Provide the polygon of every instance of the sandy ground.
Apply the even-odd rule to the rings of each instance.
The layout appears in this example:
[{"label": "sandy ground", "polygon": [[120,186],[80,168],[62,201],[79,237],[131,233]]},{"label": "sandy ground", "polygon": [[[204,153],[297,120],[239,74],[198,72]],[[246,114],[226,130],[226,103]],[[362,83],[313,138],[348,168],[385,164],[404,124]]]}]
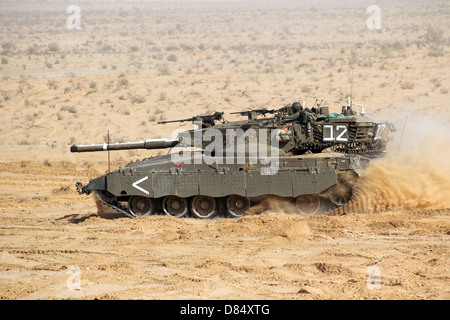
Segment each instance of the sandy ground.
[{"label": "sandy ground", "polygon": [[[3,299],[46,299],[73,298],[94,299],[276,299],[449,299],[448,268],[449,209],[399,210],[341,216],[302,217],[277,210],[270,210],[238,219],[218,218],[206,221],[190,218],[178,219],[162,216],[131,219],[115,215],[99,218],[92,197],[81,197],[73,191],[73,185],[78,177],[94,176],[101,173],[100,167],[87,163],[82,167],[66,162],[55,162],[48,166],[39,161],[1,163],[2,173],[1,235],[0,292]],[[380,289],[372,289],[376,282],[369,277],[380,275]]]},{"label": "sandy ground", "polygon": [[[12,13],[2,8],[0,94],[0,299],[449,299],[450,175],[450,109],[448,105],[450,76],[448,6],[444,0],[425,5],[419,2],[382,3],[382,30],[367,30],[365,6],[358,5],[317,7],[313,2],[287,10],[277,7],[260,8],[212,7],[208,10],[194,8],[130,8],[125,5],[108,13],[93,1],[82,7],[82,30],[67,30],[65,24],[68,14],[64,10],[32,11],[33,1],[26,1],[25,7],[11,5]],[[225,110],[227,120],[236,119],[227,112],[246,110],[251,107],[279,108],[305,96],[343,100],[350,92],[352,50],[356,50],[352,94],[371,116],[390,120],[398,127],[386,158],[375,162],[360,179],[362,197],[358,207],[343,216],[301,217],[274,201],[270,208],[235,220],[221,217],[206,221],[190,218],[176,219],[160,215],[134,219],[116,215],[98,216],[93,198],[76,194],[75,181],[85,182],[106,172],[106,154],[70,154],[70,144],[103,143],[109,129],[114,142],[169,137],[178,124],[156,125],[157,120],[182,118]],[[112,153],[112,169],[131,161],[159,153],[147,151],[127,151]],[[340,110],[339,103],[329,106]]]}]

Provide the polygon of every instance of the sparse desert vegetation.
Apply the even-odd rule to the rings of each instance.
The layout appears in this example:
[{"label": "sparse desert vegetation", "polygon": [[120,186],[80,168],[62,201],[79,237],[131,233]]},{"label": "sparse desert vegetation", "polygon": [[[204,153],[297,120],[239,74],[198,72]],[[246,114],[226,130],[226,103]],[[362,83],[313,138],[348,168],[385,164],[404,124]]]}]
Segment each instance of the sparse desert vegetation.
[{"label": "sparse desert vegetation", "polygon": [[[57,10],[47,11],[20,10],[24,5],[1,12],[0,50],[1,64],[0,106],[4,123],[0,129],[8,144],[15,144],[26,139],[32,144],[44,144],[51,140],[60,148],[66,148],[70,138],[76,136],[78,142],[99,141],[108,128],[113,137],[124,137],[129,140],[164,136],[170,125],[162,127],[155,124],[156,120],[191,116],[212,111],[239,111],[255,106],[280,107],[304,96],[344,100],[350,93],[350,80],[353,67],[353,95],[356,101],[365,104],[370,112],[383,113],[381,105],[390,105],[394,110],[411,109],[432,105],[449,111],[444,105],[449,89],[448,55],[450,38],[445,1],[436,1],[432,5],[419,2],[400,2],[396,5],[384,4],[381,30],[370,30],[365,24],[369,16],[363,7],[351,4],[339,6],[325,5],[319,8],[312,3],[297,4],[289,2],[278,4],[269,1],[266,5],[245,6],[229,4],[223,8],[217,4],[180,4],[175,7],[158,3],[143,4],[139,7],[86,5],[81,9],[81,30],[70,30],[64,25],[69,14]],[[56,127],[63,128],[70,135],[54,134]],[[149,120],[147,125],[142,125],[142,119]],[[28,7],[33,7],[33,1],[27,1]]]},{"label": "sparse desert vegetation", "polygon": [[[417,114],[425,129],[410,116],[403,145],[417,145],[422,131],[441,130],[431,141],[441,143],[440,158],[448,157],[450,118],[450,29],[448,0],[424,1],[415,0],[375,1],[381,10],[381,29],[368,29],[367,2],[355,1],[272,0],[262,1],[169,0],[165,1],[80,1],[81,21],[80,29],[68,29],[67,0],[3,0],[0,7],[0,188],[0,299],[350,299],[449,299],[449,206],[443,199],[440,207],[429,208],[430,195],[441,185],[449,186],[447,163],[431,160],[417,170],[414,156],[402,158],[405,174],[396,181],[410,191],[393,198],[400,202],[417,196],[407,188],[413,184],[422,196],[416,206],[394,211],[386,205],[373,214],[303,217],[274,210],[237,219],[203,221],[156,216],[137,219],[99,217],[92,197],[77,195],[74,185],[106,173],[106,153],[74,154],[68,151],[71,144],[104,143],[110,132],[111,143],[170,137],[175,129],[192,127],[191,122],[158,125],[157,121],[186,118],[222,110],[227,120],[243,119],[229,112],[261,108],[275,109],[305,98],[344,100],[352,93],[355,102],[363,104],[368,115],[396,121],[400,134],[409,114]],[[147,156],[164,154],[168,151],[131,150],[111,152],[111,170]],[[69,266],[81,267],[81,290],[69,290],[67,285]],[[381,267],[381,290],[368,290],[368,266]],[[342,104],[325,101],[331,112],[340,112]],[[397,178],[399,169],[389,162],[388,172]]]}]

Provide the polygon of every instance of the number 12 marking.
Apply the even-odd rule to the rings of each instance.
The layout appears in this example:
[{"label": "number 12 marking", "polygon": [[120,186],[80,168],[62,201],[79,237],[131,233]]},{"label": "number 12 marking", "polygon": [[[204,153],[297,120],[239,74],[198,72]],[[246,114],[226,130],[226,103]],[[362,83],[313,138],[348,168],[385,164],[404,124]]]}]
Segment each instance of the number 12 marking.
[{"label": "number 12 marking", "polygon": [[386,128],[386,124],[385,123],[381,123],[377,125],[376,133],[374,139],[374,140],[378,140],[378,139],[382,138],[382,136]]},{"label": "number 12 marking", "polygon": [[[347,142],[348,138],[344,136],[347,132],[348,129],[346,125],[338,125],[335,127],[332,125],[323,125],[323,141],[332,141]],[[337,137],[334,136],[337,135]]]}]

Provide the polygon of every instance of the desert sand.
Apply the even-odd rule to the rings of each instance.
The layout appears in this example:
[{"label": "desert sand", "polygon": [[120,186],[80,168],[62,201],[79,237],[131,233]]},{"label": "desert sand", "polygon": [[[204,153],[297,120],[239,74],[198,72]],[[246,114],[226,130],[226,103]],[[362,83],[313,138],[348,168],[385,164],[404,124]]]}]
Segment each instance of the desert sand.
[{"label": "desert sand", "polygon": [[[449,299],[450,181],[450,58],[449,4],[445,1],[380,1],[381,29],[368,28],[366,8],[373,3],[318,1],[215,2],[211,1],[81,2],[80,29],[69,29],[66,1],[3,1],[0,17],[0,299],[287,299]],[[70,144],[104,143],[109,129],[111,140],[121,142],[171,136],[176,128],[190,129],[192,123],[157,125],[158,121],[190,117],[224,110],[227,121],[241,118],[229,112],[265,107],[273,109],[307,98],[345,100],[350,93],[356,102],[364,105],[367,116],[391,121],[397,127],[385,158],[375,161],[359,180],[362,196],[359,206],[342,215],[300,216],[274,200],[267,208],[236,219],[220,217],[211,220],[177,219],[161,215],[132,219],[116,214],[99,215],[93,197],[76,194],[75,182],[86,182],[108,171],[107,153],[70,154]],[[111,169],[139,159],[168,152],[134,150],[111,152]],[[340,103],[327,102],[331,110],[340,112]]]}]

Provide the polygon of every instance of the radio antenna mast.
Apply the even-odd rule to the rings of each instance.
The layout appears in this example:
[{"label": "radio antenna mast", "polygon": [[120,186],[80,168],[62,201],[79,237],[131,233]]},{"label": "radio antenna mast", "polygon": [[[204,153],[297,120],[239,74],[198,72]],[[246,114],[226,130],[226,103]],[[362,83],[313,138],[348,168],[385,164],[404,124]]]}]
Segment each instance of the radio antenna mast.
[{"label": "radio antenna mast", "polygon": [[352,62],[351,79],[351,85],[350,100],[353,101],[353,93],[352,95],[353,87],[353,76],[354,72],[355,58],[356,54],[355,53],[355,49],[353,49],[352,52]]},{"label": "radio antenna mast", "polygon": [[[108,174],[110,171],[110,151],[108,147]],[[110,137],[109,130],[108,128],[107,137],[107,143],[109,146],[110,142]]]}]

